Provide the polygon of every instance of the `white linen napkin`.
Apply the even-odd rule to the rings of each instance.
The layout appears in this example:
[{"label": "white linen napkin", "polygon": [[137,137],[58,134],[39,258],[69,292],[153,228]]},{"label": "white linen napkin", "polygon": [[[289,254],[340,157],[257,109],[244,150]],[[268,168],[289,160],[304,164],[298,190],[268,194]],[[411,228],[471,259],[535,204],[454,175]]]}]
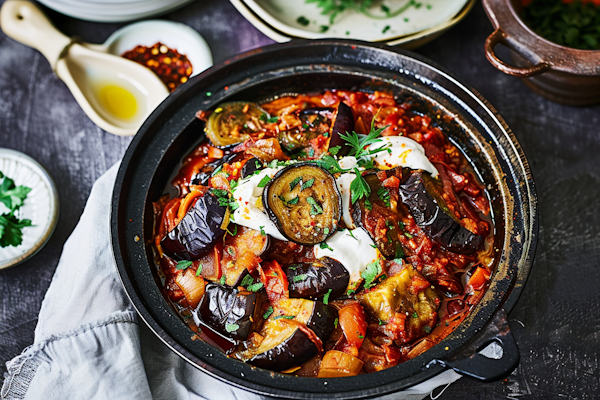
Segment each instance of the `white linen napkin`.
[{"label": "white linen napkin", "polygon": [[[94,185],[80,221],[66,243],[53,279],[41,307],[33,345],[25,349],[22,354],[7,363],[8,372],[0,393],[2,399],[183,399],[206,399],[210,400],[241,399],[251,400],[265,398],[233,387],[210,376],[190,365],[164,345],[137,317],[120,283],[110,243],[110,207],[112,192],[119,164],[108,170]],[[449,370],[429,380],[404,391],[382,397],[382,399],[422,399],[439,386],[448,385],[460,378],[459,374]]]}]

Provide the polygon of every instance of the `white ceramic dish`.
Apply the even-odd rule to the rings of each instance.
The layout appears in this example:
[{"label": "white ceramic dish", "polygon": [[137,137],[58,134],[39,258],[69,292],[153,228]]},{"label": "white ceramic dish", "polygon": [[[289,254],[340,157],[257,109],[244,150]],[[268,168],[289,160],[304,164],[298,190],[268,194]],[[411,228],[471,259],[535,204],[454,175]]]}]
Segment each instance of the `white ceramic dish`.
[{"label": "white ceramic dish", "polygon": [[[334,38],[356,39],[370,41],[387,41],[435,27],[451,19],[461,11],[469,0],[427,0],[419,2],[420,7],[411,6],[399,15],[390,18],[378,19],[371,18],[352,10],[345,11],[336,17],[335,22],[331,25],[329,16],[321,14],[321,9],[314,3],[307,3],[303,0],[243,0],[246,5],[268,24],[277,30],[289,36],[309,39]],[[409,0],[387,0],[382,3],[393,11],[405,5]],[[371,14],[379,16],[386,16],[379,7],[372,7]],[[310,22],[305,26],[301,25],[298,21],[302,16]],[[326,31],[322,32],[322,27],[329,27]]]},{"label": "white ceramic dish", "polygon": [[[155,0],[141,1],[137,0],[122,1],[110,0],[103,8],[100,2],[94,3],[83,1],[72,1],[68,4],[59,0],[38,0],[39,2],[52,9],[63,14],[76,18],[96,22],[123,22],[152,17],[160,15],[175,10],[195,0]],[[115,12],[111,11],[112,6],[125,6],[127,9],[121,9]],[[101,7],[99,12],[98,6]]]},{"label": "white ceramic dish", "polygon": [[[477,0],[468,0],[467,4],[463,7],[461,11],[450,19],[436,26],[416,33],[395,38],[385,43],[391,46],[399,46],[408,49],[415,49],[433,40],[441,35],[459,22],[470,12]],[[268,37],[279,43],[289,42],[291,40],[300,38],[287,35],[277,30],[268,24],[263,20],[246,5],[243,0],[230,0],[231,4],[256,28]]]},{"label": "white ceramic dish", "polygon": [[151,20],[134,23],[126,26],[116,31],[101,45],[84,44],[88,47],[95,50],[106,52],[119,56],[125,52],[141,45],[149,47],[159,42],[170,48],[175,49],[180,53],[185,55],[191,63],[193,69],[192,76],[196,75],[213,65],[212,64],[212,57],[210,49],[207,43],[199,33],[185,24],[164,20]]},{"label": "white ceramic dish", "polygon": [[[22,185],[32,188],[17,214],[20,219],[30,219],[33,226],[23,228],[23,242],[20,246],[0,248],[0,269],[8,268],[24,261],[36,254],[49,240],[58,222],[59,208],[59,202],[57,190],[52,179],[46,170],[37,162],[30,157],[20,152],[10,149],[0,148],[0,170],[8,177],[14,180],[16,186]],[[0,203],[0,214],[7,211],[5,205]]]}]

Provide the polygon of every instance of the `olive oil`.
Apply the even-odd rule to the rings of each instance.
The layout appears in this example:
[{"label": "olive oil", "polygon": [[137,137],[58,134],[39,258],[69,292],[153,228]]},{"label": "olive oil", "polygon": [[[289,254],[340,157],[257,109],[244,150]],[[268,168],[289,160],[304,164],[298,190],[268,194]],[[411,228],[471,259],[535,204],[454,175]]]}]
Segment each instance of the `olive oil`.
[{"label": "olive oil", "polygon": [[138,103],[134,95],[127,90],[117,85],[110,84],[100,88],[99,95],[100,102],[105,110],[112,114],[114,116],[120,119],[126,120],[130,119],[136,115],[138,108]]}]

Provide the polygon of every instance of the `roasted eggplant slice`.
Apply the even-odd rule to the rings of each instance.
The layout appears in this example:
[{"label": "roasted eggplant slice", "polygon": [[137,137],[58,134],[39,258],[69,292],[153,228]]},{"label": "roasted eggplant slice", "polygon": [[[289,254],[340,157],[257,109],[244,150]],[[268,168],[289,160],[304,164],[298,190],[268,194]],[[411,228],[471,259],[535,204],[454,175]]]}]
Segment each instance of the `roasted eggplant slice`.
[{"label": "roasted eggplant slice", "polygon": [[226,163],[230,164],[236,161],[244,155],[240,153],[231,153],[223,156],[222,158],[207,164],[195,175],[191,178],[191,184],[198,185],[207,186],[210,178],[215,170]]},{"label": "roasted eggplant slice", "polygon": [[401,272],[384,280],[373,289],[356,296],[368,314],[376,320],[381,321],[380,329],[387,335],[400,342],[405,343],[428,334],[437,321],[437,311],[442,301],[436,292],[422,276],[408,264]]},{"label": "roasted eggplant slice", "polygon": [[178,224],[164,238],[161,242],[161,246],[164,252],[173,259],[180,260],[197,260],[210,251],[213,247],[223,236],[225,232],[221,227],[227,212],[227,207],[220,205],[218,199],[210,193],[206,194],[198,198]]},{"label": "roasted eggplant slice", "polygon": [[337,261],[328,257],[324,257],[311,262],[294,264],[289,266],[286,271],[289,286],[290,297],[297,298],[303,298],[316,300],[321,299],[329,292],[328,300],[331,301],[343,295],[348,286],[350,276],[347,270]]},{"label": "roasted eggplant slice", "polygon": [[229,102],[220,104],[211,114],[206,124],[206,135],[213,145],[220,148],[227,148],[231,146],[242,142],[250,138],[252,133],[258,133],[262,131],[262,120],[269,117],[265,111],[255,103],[238,101],[236,102]]},{"label": "roasted eggplant slice", "polygon": [[257,157],[253,157],[249,159],[248,159],[242,168],[241,175],[242,179],[252,175],[256,172],[264,168],[263,163],[256,158]]},{"label": "roasted eggplant slice", "polygon": [[301,364],[323,351],[323,344],[333,331],[337,312],[335,308],[316,302],[300,299],[281,300],[275,311],[269,318],[259,333],[262,340],[249,342],[249,347],[233,355],[255,366],[278,371],[282,371]]},{"label": "roasted eggplant slice", "polygon": [[252,323],[252,316],[254,316],[257,297],[257,293],[246,291],[239,291],[233,288],[229,288],[213,283],[209,283],[205,289],[205,294],[199,306],[198,310],[199,314],[204,322],[218,332],[227,337],[241,341],[246,340]]},{"label": "roasted eggplant slice", "polygon": [[237,225],[235,236],[228,235],[223,246],[223,256],[221,265],[225,279],[225,284],[229,286],[233,286],[240,282],[245,271],[251,271],[255,269],[261,261],[260,255],[265,252],[269,245],[269,235],[263,235],[258,231]]},{"label": "roasted eggplant slice", "polygon": [[310,163],[299,163],[288,166],[277,173],[265,188],[262,200],[269,217],[277,226],[279,231],[290,240],[303,245],[314,245],[324,241],[336,232],[342,213],[342,201],[334,177],[324,169]]},{"label": "roasted eggplant slice", "polygon": [[484,238],[471,232],[457,222],[448,210],[442,197],[436,194],[435,181],[428,173],[420,170],[413,170],[400,185],[399,191],[402,202],[407,206],[416,223],[430,239],[434,240],[449,251],[462,254],[472,254],[477,251],[483,242]]},{"label": "roasted eggplant slice", "polygon": [[343,102],[340,102],[336,113],[335,120],[330,133],[331,137],[329,145],[329,149],[340,145],[340,148],[336,155],[345,156],[350,152],[351,148],[345,140],[340,137],[340,133],[348,133],[355,130],[355,119],[351,108]]}]

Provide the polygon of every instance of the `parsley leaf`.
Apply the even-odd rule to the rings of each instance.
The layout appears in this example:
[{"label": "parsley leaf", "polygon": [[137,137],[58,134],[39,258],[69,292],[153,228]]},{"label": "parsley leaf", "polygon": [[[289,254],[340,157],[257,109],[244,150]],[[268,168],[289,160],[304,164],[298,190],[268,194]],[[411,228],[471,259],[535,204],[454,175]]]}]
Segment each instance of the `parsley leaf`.
[{"label": "parsley leaf", "polygon": [[388,189],[382,187],[382,188],[379,189],[377,193],[378,197],[383,201],[386,207],[390,207],[390,194],[388,190]]},{"label": "parsley leaf", "polygon": [[294,316],[283,315],[279,315],[275,317],[274,316],[274,320],[281,319],[293,319],[296,317]]},{"label": "parsley leaf", "polygon": [[278,122],[279,118],[280,117],[275,116],[273,117],[271,117],[267,119],[267,123],[274,123]]},{"label": "parsley leaf", "polygon": [[315,181],[315,178],[314,178],[302,183],[301,190],[301,191],[306,189],[312,187]]},{"label": "parsley leaf", "polygon": [[323,249],[327,249],[331,251],[335,251],[325,242],[321,242],[320,244],[320,248]]},{"label": "parsley leaf", "polygon": [[248,286],[247,288],[249,291],[256,292],[263,288],[264,286],[265,285],[261,282],[259,282]]},{"label": "parsley leaf", "polygon": [[339,319],[337,318],[335,318],[334,323],[334,327],[337,329],[339,321]]},{"label": "parsley leaf", "polygon": [[262,188],[264,188],[268,183],[271,179],[268,175],[265,175],[258,184],[257,187]]},{"label": "parsley leaf", "polygon": [[293,277],[293,282],[297,282],[306,280],[307,276],[306,274],[300,274]]},{"label": "parsley leaf", "polygon": [[200,276],[202,271],[203,265],[201,262],[198,267],[196,272],[196,276]]},{"label": "parsley leaf", "polygon": [[294,205],[298,203],[299,202],[299,198],[297,195],[296,197],[291,199],[292,200],[287,201],[287,204],[292,205]]},{"label": "parsley leaf", "polygon": [[223,274],[221,278],[220,279],[220,283],[221,285],[225,285],[226,278],[227,277]]},{"label": "parsley leaf", "polygon": [[302,177],[301,176],[297,176],[293,181],[289,183],[290,189],[291,192],[298,184],[302,179]]},{"label": "parsley leaf", "polygon": [[361,276],[365,281],[365,288],[370,288],[373,284],[374,280],[381,274],[382,270],[381,265],[379,260],[375,260],[374,262],[370,263],[366,266],[366,270],[361,272]]},{"label": "parsley leaf", "polygon": [[306,200],[311,206],[311,210],[310,213],[311,215],[315,215],[322,214],[323,212],[323,208],[311,197],[307,197]]},{"label": "parsley leaf", "polygon": [[231,324],[227,323],[225,326],[225,330],[230,333],[238,330],[239,329],[239,325],[237,324]]},{"label": "parsley leaf", "polygon": [[20,220],[15,216],[11,213],[0,215],[0,247],[15,246],[19,246],[22,242],[22,228],[32,225],[31,220],[27,219]]},{"label": "parsley leaf", "polygon": [[180,261],[178,261],[176,268],[178,270],[182,270],[186,269],[192,265],[193,263],[192,261],[184,260]]},{"label": "parsley leaf", "polygon": [[22,206],[24,201],[28,194],[31,190],[31,188],[20,185],[21,186],[15,186],[14,181],[6,176],[2,175],[3,177],[2,183],[0,183],[0,200],[6,207],[10,209],[11,213],[18,209]]},{"label": "parsley leaf", "polygon": [[341,148],[341,146],[337,145],[339,146],[335,146],[329,149],[329,153],[333,155],[337,155]]},{"label": "parsley leaf", "polygon": [[247,274],[243,279],[240,284],[240,286],[245,287],[246,287],[254,283],[254,279],[251,275]]},{"label": "parsley leaf", "polygon": [[273,314],[274,310],[272,306],[269,306],[269,307],[265,313],[264,312],[263,318],[266,319],[272,314]]},{"label": "parsley leaf", "polygon": [[323,299],[323,303],[327,305],[329,301],[329,298],[332,292],[332,289],[329,289],[327,293],[324,295]]},{"label": "parsley leaf", "polygon": [[264,226],[260,226],[259,229],[260,227],[260,232],[262,236],[266,236],[265,229],[264,231]]},{"label": "parsley leaf", "polygon": [[364,197],[368,197],[371,193],[371,189],[367,182],[361,175],[359,170],[355,166],[354,170],[357,177],[351,182],[350,188],[351,194],[351,200],[352,204]]}]

